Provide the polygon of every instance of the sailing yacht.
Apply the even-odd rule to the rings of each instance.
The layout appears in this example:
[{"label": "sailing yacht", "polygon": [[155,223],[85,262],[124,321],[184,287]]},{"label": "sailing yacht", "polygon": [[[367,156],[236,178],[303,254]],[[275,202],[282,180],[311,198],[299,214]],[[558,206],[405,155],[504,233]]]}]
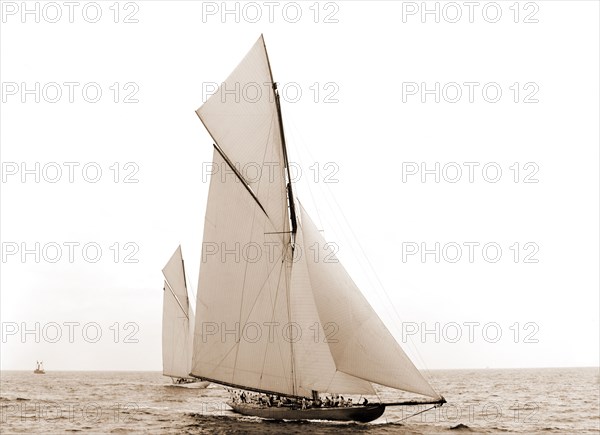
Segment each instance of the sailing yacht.
[{"label": "sailing yacht", "polygon": [[176,385],[196,383],[195,387],[206,387],[209,383],[200,381],[194,377],[190,376],[193,339],[194,313],[190,306],[181,247],[179,245],[162,271],[164,276],[162,347],[163,355],[163,375],[171,378]]},{"label": "sailing yacht", "polygon": [[43,361],[36,361],[36,368],[33,373],[36,374],[45,374],[45,371],[43,367]]},{"label": "sailing yacht", "polygon": [[[362,294],[340,262],[323,262],[330,254],[325,240],[296,196],[290,173],[278,87],[273,78],[264,40],[262,35],[219,89],[195,112],[214,141],[213,166],[222,172],[212,174],[206,210],[196,309],[191,375],[200,379],[270,397],[285,398],[284,406],[272,406],[243,401],[228,402],[234,411],[246,415],[279,419],[315,419],[369,422],[381,416],[387,406],[429,404],[440,407],[446,401],[419,372]],[[423,396],[423,400],[406,402],[354,404],[350,406],[315,406],[321,394],[347,394],[376,395],[374,383]],[[315,245],[321,251],[315,255],[306,255]],[[255,169],[251,177],[242,170],[250,167]],[[331,326],[336,332],[331,338]]]}]

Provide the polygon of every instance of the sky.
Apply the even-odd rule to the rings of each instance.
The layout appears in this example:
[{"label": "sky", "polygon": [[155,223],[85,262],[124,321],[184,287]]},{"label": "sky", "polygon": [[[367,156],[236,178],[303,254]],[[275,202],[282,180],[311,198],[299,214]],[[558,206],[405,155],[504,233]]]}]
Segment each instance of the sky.
[{"label": "sky", "polygon": [[1,370],[30,370],[41,359],[49,370],[161,370],[162,267],[181,243],[190,285],[196,291],[213,142],[194,113],[215,85],[223,81],[263,33],[275,79],[279,83],[289,155],[296,172],[296,193],[357,284],[419,369],[593,366],[599,365],[599,7],[597,2],[440,2],[227,2],[226,10],[222,2],[95,2],[28,2],[2,2],[0,32],[1,132],[1,235],[0,312],[2,328]]}]

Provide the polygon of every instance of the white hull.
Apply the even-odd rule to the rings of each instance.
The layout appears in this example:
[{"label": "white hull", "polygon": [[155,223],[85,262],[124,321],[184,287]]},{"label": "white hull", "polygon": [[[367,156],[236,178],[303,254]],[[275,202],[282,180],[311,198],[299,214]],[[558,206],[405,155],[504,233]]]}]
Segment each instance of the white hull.
[{"label": "white hull", "polygon": [[198,380],[199,379],[181,378],[175,378],[171,377],[174,386],[180,386],[184,387],[202,389],[207,388],[210,382]]}]

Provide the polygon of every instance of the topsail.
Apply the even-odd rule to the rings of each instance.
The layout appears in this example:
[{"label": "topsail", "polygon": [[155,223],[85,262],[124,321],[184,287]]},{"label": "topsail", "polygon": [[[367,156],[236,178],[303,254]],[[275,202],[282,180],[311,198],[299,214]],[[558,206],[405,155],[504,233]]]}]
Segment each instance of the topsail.
[{"label": "topsail", "polygon": [[[286,187],[281,130],[270,68],[264,41],[262,35],[239,65],[208,100],[196,112],[218,147],[237,169],[242,181],[248,185],[273,225],[275,231],[286,232],[288,223]],[[219,176],[223,176],[223,169],[231,169],[219,165]]]}]

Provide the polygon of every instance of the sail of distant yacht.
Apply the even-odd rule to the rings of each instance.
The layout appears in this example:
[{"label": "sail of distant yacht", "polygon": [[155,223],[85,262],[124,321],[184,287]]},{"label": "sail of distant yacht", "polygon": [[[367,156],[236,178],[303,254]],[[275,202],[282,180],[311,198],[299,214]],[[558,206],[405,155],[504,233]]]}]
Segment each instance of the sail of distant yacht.
[{"label": "sail of distant yacht", "polygon": [[183,384],[197,382],[196,378],[190,376],[193,340],[194,312],[190,305],[181,247],[179,245],[162,271],[164,277],[162,346],[163,350],[163,375],[171,377],[176,384]]}]

